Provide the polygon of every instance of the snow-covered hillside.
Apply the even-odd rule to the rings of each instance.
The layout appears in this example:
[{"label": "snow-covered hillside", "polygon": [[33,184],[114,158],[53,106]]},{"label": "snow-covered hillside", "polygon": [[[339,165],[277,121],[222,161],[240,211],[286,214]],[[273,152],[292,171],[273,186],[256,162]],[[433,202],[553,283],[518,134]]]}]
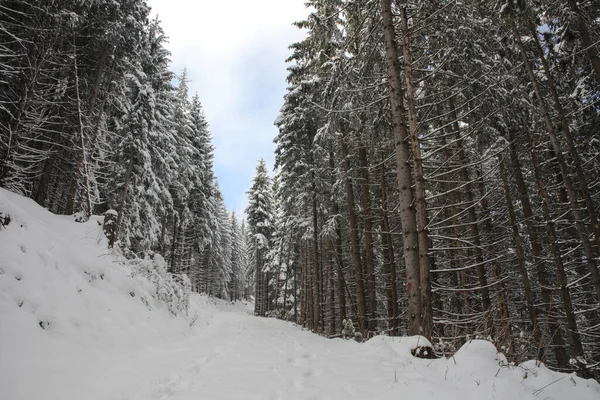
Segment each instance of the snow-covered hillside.
[{"label": "snow-covered hillside", "polygon": [[505,360],[489,342],[471,341],[450,359],[425,360],[413,358],[409,350],[418,338],[377,337],[363,344],[350,341],[325,339],[285,322],[251,316],[249,305],[233,305],[192,294],[188,312],[174,315],[165,303],[157,299],[155,284],[136,273],[136,267],[124,264],[107,250],[98,218],[81,225],[69,217],[55,216],[28,200],[0,189],[0,213],[10,215],[12,221],[5,229],[0,227],[0,400],[37,400],[264,399],[498,399],[564,399],[595,400],[600,398],[600,385],[596,382],[553,372],[532,362],[517,367],[506,365]]}]

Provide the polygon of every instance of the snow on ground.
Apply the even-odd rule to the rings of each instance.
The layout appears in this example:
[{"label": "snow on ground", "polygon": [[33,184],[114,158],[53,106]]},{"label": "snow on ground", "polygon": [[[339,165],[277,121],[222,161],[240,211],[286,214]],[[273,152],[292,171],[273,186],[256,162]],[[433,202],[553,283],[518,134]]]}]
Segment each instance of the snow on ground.
[{"label": "snow on ground", "polygon": [[83,224],[74,223],[71,217],[54,216],[30,201],[0,189],[0,213],[9,212],[13,220],[7,228],[0,231],[0,400],[43,400],[260,399],[430,399],[555,399],[597,400],[600,396],[600,386],[597,382],[554,372],[530,362],[518,367],[507,367],[503,358],[488,341],[471,341],[450,359],[426,360],[413,358],[409,351],[420,338],[377,337],[363,344],[339,339],[327,340],[286,322],[251,316],[251,306],[240,303],[233,305],[197,294],[192,296],[188,315],[173,316],[165,305],[152,297],[152,287],[141,277],[131,277],[132,270],[107,251],[97,218]]}]

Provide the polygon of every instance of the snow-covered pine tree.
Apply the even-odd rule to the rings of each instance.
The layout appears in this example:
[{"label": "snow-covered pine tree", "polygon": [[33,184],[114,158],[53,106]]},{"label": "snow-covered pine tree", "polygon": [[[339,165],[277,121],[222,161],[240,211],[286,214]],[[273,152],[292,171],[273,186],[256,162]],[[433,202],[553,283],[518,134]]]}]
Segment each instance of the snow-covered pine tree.
[{"label": "snow-covered pine tree", "polygon": [[108,203],[119,212],[117,223],[117,232],[124,245],[135,253],[142,253],[151,249],[159,243],[163,220],[172,206],[172,199],[168,189],[172,171],[169,167],[168,158],[175,150],[172,128],[168,122],[172,113],[174,89],[171,83],[173,76],[168,70],[168,52],[161,46],[165,39],[157,20],[151,23],[140,49],[140,56],[136,70],[130,77],[128,92],[130,104],[122,122],[115,154],[113,189]]},{"label": "snow-covered pine tree", "polygon": [[230,252],[231,274],[231,279],[229,287],[229,291],[231,300],[234,301],[240,300],[245,298],[245,292],[244,294],[246,275],[246,266],[247,260],[245,242],[244,236],[237,216],[234,210],[232,211],[230,217],[231,253]]},{"label": "snow-covered pine tree", "polygon": [[265,161],[261,159],[256,167],[256,171],[251,188],[247,191],[248,199],[248,205],[245,211],[247,216],[248,229],[251,238],[249,251],[253,254],[254,259],[255,279],[255,314],[261,316],[265,316],[270,309],[271,299],[268,298],[271,291],[269,284],[271,280],[272,272],[270,269],[270,256],[269,249],[271,248],[274,229],[274,211],[272,185]]}]

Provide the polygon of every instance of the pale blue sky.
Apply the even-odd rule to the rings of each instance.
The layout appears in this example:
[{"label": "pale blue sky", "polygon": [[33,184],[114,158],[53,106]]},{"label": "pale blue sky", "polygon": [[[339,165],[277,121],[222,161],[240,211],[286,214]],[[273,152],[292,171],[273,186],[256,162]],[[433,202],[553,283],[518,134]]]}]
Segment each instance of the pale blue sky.
[{"label": "pale blue sky", "polygon": [[190,80],[190,93],[198,92],[212,132],[215,149],[215,172],[228,207],[241,213],[246,205],[246,194],[258,160],[263,157],[267,162],[270,169],[273,165],[273,139],[277,133],[273,123],[281,106],[286,87],[286,60],[290,53],[288,45],[303,38],[303,33],[291,23],[304,19],[308,12],[304,6],[304,0],[148,0],[154,15],[158,14],[165,32],[169,39],[167,47],[172,53],[172,68],[176,73],[187,67]]}]

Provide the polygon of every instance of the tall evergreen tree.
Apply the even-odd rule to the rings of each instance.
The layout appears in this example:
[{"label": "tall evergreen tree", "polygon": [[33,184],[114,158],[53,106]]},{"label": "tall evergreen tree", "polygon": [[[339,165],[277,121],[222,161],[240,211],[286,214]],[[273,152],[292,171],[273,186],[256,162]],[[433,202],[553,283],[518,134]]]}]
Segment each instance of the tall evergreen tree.
[{"label": "tall evergreen tree", "polygon": [[250,250],[253,254],[254,260],[255,288],[255,314],[259,316],[265,316],[271,309],[269,295],[269,283],[272,277],[270,253],[274,231],[274,225],[275,219],[271,178],[269,176],[265,161],[261,159],[256,168],[256,173],[251,187],[247,193],[248,197],[248,205],[245,211],[247,216],[247,220],[250,237]]}]

